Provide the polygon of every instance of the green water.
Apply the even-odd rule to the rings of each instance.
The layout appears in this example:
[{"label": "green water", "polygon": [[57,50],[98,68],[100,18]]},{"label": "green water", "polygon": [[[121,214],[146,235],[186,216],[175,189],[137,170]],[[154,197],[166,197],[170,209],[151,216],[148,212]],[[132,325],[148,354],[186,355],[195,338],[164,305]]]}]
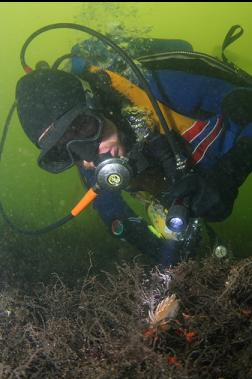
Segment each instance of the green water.
[{"label": "green water", "polygon": [[[119,24],[128,35],[168,38],[179,38],[188,40],[193,46],[194,50],[220,57],[221,43],[231,25],[240,24],[245,30],[245,35],[228,49],[228,57],[245,70],[252,73],[252,57],[251,52],[252,30],[251,18],[252,14],[252,4],[243,2],[227,3],[177,3],[173,2],[159,3],[112,3],[104,2],[90,3],[86,2],[36,3],[4,3],[0,4],[1,67],[0,84],[0,132],[3,128],[3,124],[10,106],[13,102],[16,82],[23,74],[19,59],[20,50],[26,38],[36,30],[48,24],[62,22],[76,22],[103,32],[109,31]],[[38,168],[36,164],[37,150],[26,138],[15,115],[11,125],[4,151],[1,167],[1,200],[14,221],[20,225],[27,224],[28,227],[38,227],[63,217],[82,195],[83,191],[76,170],[72,169],[68,172],[58,175],[49,174]],[[231,242],[234,249],[243,255],[249,255],[252,247],[252,239],[250,233],[252,217],[252,203],[251,198],[252,176],[242,187],[232,215],[227,221],[216,226],[221,235]],[[51,63],[59,56],[68,52],[72,45],[83,38],[83,34],[77,31],[57,30],[42,35],[32,43],[27,52],[27,63],[33,67],[37,61],[44,59]],[[55,234],[60,239],[66,232],[70,235],[82,235],[82,239],[75,239],[85,245],[88,237],[90,248],[96,248],[90,241],[94,240],[104,246],[104,238],[108,244],[113,244],[94,211],[91,208],[65,229]],[[74,245],[74,239],[70,242]]]}]

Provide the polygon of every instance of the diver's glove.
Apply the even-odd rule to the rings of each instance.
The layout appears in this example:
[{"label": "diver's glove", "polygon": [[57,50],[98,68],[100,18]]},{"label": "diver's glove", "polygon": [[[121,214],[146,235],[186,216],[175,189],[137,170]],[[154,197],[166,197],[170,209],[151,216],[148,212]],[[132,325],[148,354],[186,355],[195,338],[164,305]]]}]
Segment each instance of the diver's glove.
[{"label": "diver's glove", "polygon": [[182,199],[186,198],[188,204],[191,217],[201,217],[210,222],[222,221],[228,217],[232,211],[234,202],[238,194],[238,188],[245,180],[252,170],[252,138],[243,138],[226,154],[221,158],[214,168],[204,172],[197,171],[187,174],[173,185],[167,196],[169,200],[170,204],[177,199]]},{"label": "diver's glove", "polygon": [[225,197],[225,201],[223,201],[222,195],[220,190],[216,183],[216,178],[213,177],[213,173],[207,177],[201,176],[203,175],[195,172],[186,175],[177,182],[174,185],[165,200],[169,199],[170,204],[176,200],[182,200],[186,199],[186,203],[189,208],[189,212],[190,216],[195,218],[202,217],[209,221],[220,221],[226,218],[231,213],[234,200],[237,194],[237,190],[233,191],[229,191],[229,195]]},{"label": "diver's glove", "polygon": [[225,118],[229,118],[236,123],[241,126],[245,126],[252,121],[252,90],[244,88],[237,88],[224,97],[222,104],[222,113]]},{"label": "diver's glove", "polygon": [[176,160],[167,140],[164,135],[156,134],[153,133],[149,138],[147,145],[146,143],[145,152],[146,154],[151,156],[152,162],[162,167],[166,181],[168,187],[176,181],[178,174],[176,168]]}]

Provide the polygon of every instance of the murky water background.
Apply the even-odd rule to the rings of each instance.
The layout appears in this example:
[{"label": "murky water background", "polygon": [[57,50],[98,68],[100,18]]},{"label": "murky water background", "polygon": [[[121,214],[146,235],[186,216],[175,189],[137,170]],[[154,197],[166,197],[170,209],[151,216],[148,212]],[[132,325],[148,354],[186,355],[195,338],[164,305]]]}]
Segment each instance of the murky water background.
[{"label": "murky water background", "polygon": [[[84,2],[64,3],[4,3],[0,4],[0,37],[1,41],[0,78],[0,132],[3,128],[3,124],[10,106],[13,102],[16,82],[24,74],[18,58],[22,45],[28,36],[36,30],[48,24],[60,22],[76,22],[93,28],[103,33],[114,31],[117,38],[119,34],[136,37],[147,36],[159,38],[178,38],[187,40],[193,45],[194,50],[220,57],[222,43],[226,33],[233,24],[241,24],[245,30],[244,36],[229,48],[227,54],[229,59],[252,74],[252,58],[251,51],[252,29],[251,23],[252,7],[251,3],[158,3]],[[30,228],[36,228],[53,222],[64,216],[82,195],[83,191],[77,172],[73,169],[60,175],[51,175],[39,169],[36,164],[37,150],[25,136],[15,115],[9,131],[1,163],[0,198],[7,212],[16,224]],[[107,266],[118,258],[127,258],[136,253],[125,244],[112,240],[94,211],[90,208],[76,220],[70,223],[65,227],[38,239],[18,236],[14,236],[5,230],[2,220],[0,220],[1,232],[1,242],[4,246],[4,263],[12,254],[19,263],[23,262],[23,270],[28,276],[34,266],[43,278],[43,271],[47,272],[47,265],[53,270],[65,272],[72,274],[84,267],[89,258],[87,253],[95,250],[98,264]],[[236,254],[249,255],[252,247],[251,229],[252,213],[251,195],[252,181],[251,175],[242,188],[232,216],[225,222],[217,226],[218,231],[230,242]],[[83,39],[83,33],[69,30],[55,30],[42,35],[32,43],[27,52],[28,65],[34,66],[37,61],[44,59],[51,64],[59,56],[68,52],[75,43]]]}]

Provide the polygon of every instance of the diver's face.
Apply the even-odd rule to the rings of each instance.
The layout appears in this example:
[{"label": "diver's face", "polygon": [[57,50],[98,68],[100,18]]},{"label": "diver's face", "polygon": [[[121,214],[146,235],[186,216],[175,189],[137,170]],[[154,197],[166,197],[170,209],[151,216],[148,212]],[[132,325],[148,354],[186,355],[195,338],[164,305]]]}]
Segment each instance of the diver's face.
[{"label": "diver's face", "polygon": [[[120,139],[119,133],[117,128],[113,122],[107,119],[105,119],[105,124],[103,129],[101,141],[99,145],[98,152],[100,154],[110,153],[113,157],[117,157],[124,156],[126,152],[124,147],[121,142]],[[95,166],[94,162],[84,161],[80,162],[82,166],[87,169],[93,169],[96,167]]]}]

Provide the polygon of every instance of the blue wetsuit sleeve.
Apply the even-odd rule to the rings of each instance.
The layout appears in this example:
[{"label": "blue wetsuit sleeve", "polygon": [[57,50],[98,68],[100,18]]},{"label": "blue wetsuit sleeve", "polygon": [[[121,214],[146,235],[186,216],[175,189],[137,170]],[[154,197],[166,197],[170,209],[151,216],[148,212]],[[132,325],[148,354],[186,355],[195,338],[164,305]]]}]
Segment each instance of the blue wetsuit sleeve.
[{"label": "blue wetsuit sleeve", "polygon": [[[125,240],[136,248],[141,252],[147,255],[155,260],[157,264],[164,262],[167,264],[173,264],[177,261],[176,256],[177,252],[175,251],[174,244],[170,245],[167,241],[158,238],[152,233],[150,231],[146,222],[140,217],[138,217],[126,203],[119,192],[106,191],[102,191],[94,201],[93,205],[108,228],[111,233],[112,231],[112,226],[114,221],[117,220],[121,221],[123,226],[123,233],[117,237]],[[94,176],[92,171],[81,168],[79,170],[82,179],[87,187],[94,185]]]},{"label": "blue wetsuit sleeve", "polygon": [[236,86],[223,80],[205,76],[192,74],[180,71],[170,70],[154,70],[156,71],[149,72],[148,81],[153,92],[157,99],[158,99],[169,106],[176,111],[193,118],[204,118],[217,113],[221,113],[221,105],[224,98],[227,94],[233,90]]}]

